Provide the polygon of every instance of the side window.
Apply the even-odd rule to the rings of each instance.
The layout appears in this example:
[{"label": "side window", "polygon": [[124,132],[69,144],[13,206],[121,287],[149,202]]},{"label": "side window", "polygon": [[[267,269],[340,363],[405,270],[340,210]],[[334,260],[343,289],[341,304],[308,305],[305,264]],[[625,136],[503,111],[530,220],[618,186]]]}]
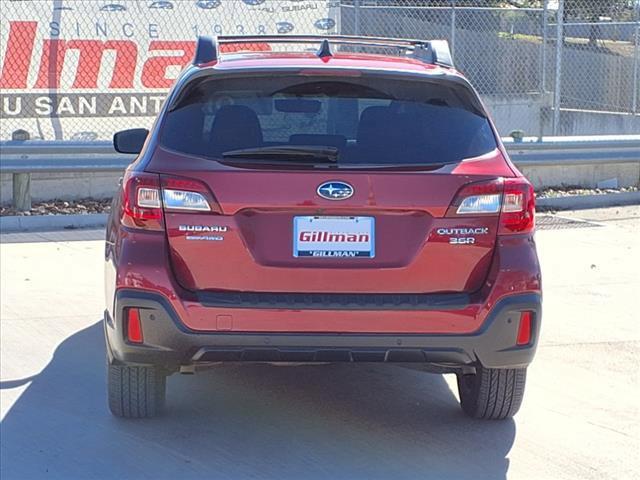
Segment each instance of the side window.
[{"label": "side window", "polygon": [[192,103],[176,110],[167,115],[163,131],[163,143],[168,147],[175,150],[187,153],[196,154],[203,154],[206,150],[204,105],[200,103]]}]

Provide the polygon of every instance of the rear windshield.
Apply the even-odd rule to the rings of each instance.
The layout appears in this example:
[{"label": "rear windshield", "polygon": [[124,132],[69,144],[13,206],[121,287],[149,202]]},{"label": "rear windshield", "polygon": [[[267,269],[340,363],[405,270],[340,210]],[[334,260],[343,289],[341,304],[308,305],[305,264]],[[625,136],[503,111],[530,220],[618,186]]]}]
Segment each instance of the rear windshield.
[{"label": "rear windshield", "polygon": [[496,148],[495,137],[474,93],[464,86],[451,82],[428,82],[366,77],[309,77],[281,76],[230,78],[215,80],[205,80],[190,86],[166,116],[161,133],[161,144],[178,152],[217,159],[234,155],[228,153],[252,149],[266,149],[284,146],[288,149],[328,148],[336,154],[333,161],[345,165],[412,165],[452,163],[489,152]]}]

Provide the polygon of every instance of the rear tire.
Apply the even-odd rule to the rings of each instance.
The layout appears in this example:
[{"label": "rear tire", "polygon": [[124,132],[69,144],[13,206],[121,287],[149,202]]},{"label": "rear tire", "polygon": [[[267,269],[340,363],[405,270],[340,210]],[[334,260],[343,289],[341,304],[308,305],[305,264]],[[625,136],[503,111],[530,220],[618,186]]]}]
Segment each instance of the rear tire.
[{"label": "rear tire", "polygon": [[147,418],[155,416],[160,413],[164,405],[166,389],[166,375],[156,367],[144,367],[108,365],[108,397],[109,407],[114,416],[128,418]]},{"label": "rear tire", "polygon": [[458,374],[458,388],[461,406],[464,412],[472,418],[498,420],[513,417],[520,408],[524,393],[526,378],[526,368],[506,369],[495,369],[478,367],[475,374],[468,375]]}]

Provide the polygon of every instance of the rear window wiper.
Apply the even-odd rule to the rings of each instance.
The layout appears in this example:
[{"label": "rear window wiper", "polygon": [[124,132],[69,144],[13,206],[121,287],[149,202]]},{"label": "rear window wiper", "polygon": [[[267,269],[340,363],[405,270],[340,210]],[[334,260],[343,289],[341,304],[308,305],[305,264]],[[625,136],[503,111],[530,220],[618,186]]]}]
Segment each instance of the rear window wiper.
[{"label": "rear window wiper", "polygon": [[297,145],[293,146],[289,145],[279,145],[277,146],[268,146],[240,149],[227,151],[222,153],[222,157],[231,159],[235,158],[242,159],[253,159],[278,160],[290,158],[296,161],[303,161],[316,162],[320,161],[333,163],[337,162],[339,149],[333,146]]}]

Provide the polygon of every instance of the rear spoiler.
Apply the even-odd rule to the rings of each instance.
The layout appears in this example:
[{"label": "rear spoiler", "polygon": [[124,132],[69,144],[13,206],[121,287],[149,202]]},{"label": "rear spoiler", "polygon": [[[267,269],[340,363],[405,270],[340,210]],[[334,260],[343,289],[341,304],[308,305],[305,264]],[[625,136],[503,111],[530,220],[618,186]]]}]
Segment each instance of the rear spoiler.
[{"label": "rear spoiler", "polygon": [[448,42],[444,40],[414,40],[379,37],[336,35],[325,36],[319,35],[266,35],[246,36],[219,36],[215,38],[204,36],[198,37],[196,50],[193,65],[200,65],[216,61],[220,58],[221,53],[218,46],[223,44],[264,43],[303,44],[319,44],[316,54],[320,57],[329,57],[333,55],[330,45],[351,45],[386,48],[397,48],[426,63],[438,65],[449,68],[454,68]]}]

